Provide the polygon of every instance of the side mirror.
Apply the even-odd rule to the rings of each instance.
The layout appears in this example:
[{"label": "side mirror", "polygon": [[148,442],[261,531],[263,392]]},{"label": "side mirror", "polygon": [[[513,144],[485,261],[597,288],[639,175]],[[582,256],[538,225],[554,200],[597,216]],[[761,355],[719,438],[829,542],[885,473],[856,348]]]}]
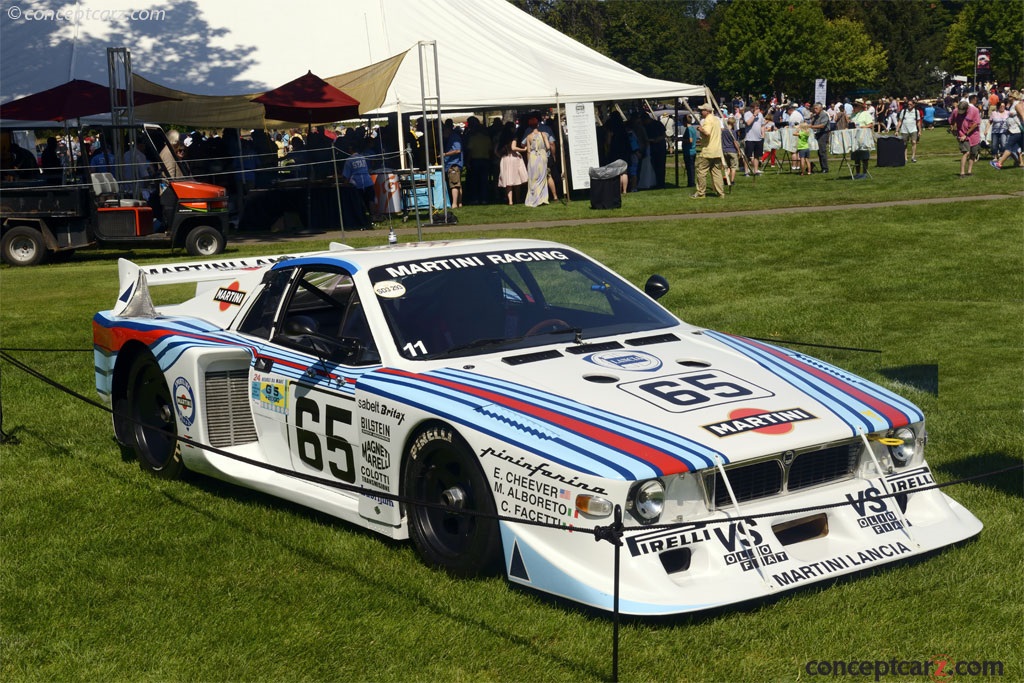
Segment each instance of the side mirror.
[{"label": "side mirror", "polygon": [[667,279],[660,275],[655,274],[650,276],[645,285],[644,290],[646,294],[655,300],[659,299],[669,291],[670,287]]}]

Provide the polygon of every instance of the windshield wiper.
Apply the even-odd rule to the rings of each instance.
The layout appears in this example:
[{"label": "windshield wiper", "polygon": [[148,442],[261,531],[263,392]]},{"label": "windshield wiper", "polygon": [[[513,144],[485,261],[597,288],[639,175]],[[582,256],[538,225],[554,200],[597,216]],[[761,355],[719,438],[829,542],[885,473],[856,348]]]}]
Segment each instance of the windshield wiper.
[{"label": "windshield wiper", "polygon": [[[565,326],[542,332],[537,333],[529,336],[529,338],[569,333],[575,334],[574,343],[579,344],[583,344],[583,329],[579,327],[569,326]],[[525,337],[519,338],[524,340]]]},{"label": "windshield wiper", "polygon": [[501,338],[483,338],[459,345],[453,347],[445,351],[440,355],[445,355],[465,350],[480,349],[496,346],[511,342],[516,342],[523,338],[509,338],[503,337]]}]

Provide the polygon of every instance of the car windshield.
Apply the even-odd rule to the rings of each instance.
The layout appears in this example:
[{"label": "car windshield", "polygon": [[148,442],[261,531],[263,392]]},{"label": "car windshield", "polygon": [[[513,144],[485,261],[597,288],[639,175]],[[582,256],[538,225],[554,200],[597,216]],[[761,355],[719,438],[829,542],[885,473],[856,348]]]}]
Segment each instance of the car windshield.
[{"label": "car windshield", "polygon": [[578,343],[612,335],[671,327],[679,322],[657,304],[610,271],[579,254],[564,248],[480,252],[438,259],[411,261],[371,269],[371,281],[400,353],[408,359],[434,359],[537,346],[554,342]]}]

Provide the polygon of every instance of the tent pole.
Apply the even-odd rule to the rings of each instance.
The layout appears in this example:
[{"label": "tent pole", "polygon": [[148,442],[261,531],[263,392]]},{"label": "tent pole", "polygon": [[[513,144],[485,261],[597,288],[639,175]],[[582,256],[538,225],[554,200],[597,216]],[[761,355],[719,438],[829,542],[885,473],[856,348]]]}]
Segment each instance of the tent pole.
[{"label": "tent pole", "polygon": [[559,148],[559,162],[561,169],[561,178],[562,182],[561,193],[567,204],[570,200],[568,190],[568,181],[566,175],[565,151],[563,131],[564,111],[559,101],[559,96],[556,90],[556,124],[558,128]]},{"label": "tent pole", "polygon": [[337,206],[339,215],[339,223],[341,235],[341,239],[344,240],[345,234],[344,222],[342,208],[342,202],[340,194],[339,173],[337,165],[337,151],[336,147],[333,143],[331,144],[333,172],[336,195]]},{"label": "tent pole", "polygon": [[396,108],[398,135],[398,149],[401,169],[406,169],[406,160],[403,151],[405,148],[405,132],[403,124],[403,119],[401,106],[401,102],[399,101]]}]

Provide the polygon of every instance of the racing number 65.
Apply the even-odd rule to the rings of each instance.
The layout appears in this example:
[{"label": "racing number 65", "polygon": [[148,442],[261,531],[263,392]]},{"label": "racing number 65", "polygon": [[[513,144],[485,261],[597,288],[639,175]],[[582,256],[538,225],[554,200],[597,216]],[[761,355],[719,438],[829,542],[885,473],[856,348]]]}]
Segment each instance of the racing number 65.
[{"label": "racing number 65", "polygon": [[354,453],[351,444],[336,434],[335,424],[352,425],[352,412],[329,404],[325,406],[325,443],[321,442],[320,433],[307,427],[321,425],[320,405],[310,398],[298,397],[295,404],[296,424],[296,444],[298,456],[305,464],[319,471],[324,471],[324,448],[329,453],[339,453],[343,460],[343,467],[339,467],[335,461],[329,459],[327,463],[332,476],[346,483],[355,483]]},{"label": "racing number 65", "polygon": [[[699,375],[676,377],[671,380],[656,381],[640,385],[641,389],[655,396],[675,405],[687,407],[711,401],[709,394],[717,397],[730,399],[748,396],[753,393],[748,389],[732,382],[718,380],[713,374],[699,374]],[[678,388],[681,382],[690,385],[696,389]]]}]

